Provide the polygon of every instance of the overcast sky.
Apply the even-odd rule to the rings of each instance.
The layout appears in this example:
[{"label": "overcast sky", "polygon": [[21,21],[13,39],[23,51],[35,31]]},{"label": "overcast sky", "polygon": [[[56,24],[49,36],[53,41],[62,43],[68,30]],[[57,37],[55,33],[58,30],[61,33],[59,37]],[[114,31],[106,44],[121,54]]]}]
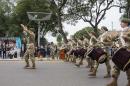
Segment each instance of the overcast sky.
[{"label": "overcast sky", "polygon": [[[120,23],[119,19],[122,14],[120,12],[119,14],[119,9],[117,8],[112,8],[108,11],[107,12],[104,21],[103,19],[99,25],[99,29],[101,26],[105,26],[108,27],[109,30],[116,29],[116,30],[120,30],[121,26],[120,28]],[[63,23],[64,30],[68,32],[69,34],[68,39],[70,36],[71,35],[72,35],[76,32],[80,30],[85,27],[90,26],[89,24],[81,20],[75,25],[77,26],[73,26],[69,24]],[[49,34],[51,33],[49,33],[44,37],[47,38],[48,41],[51,42],[55,42],[56,44],[56,39]]]}]

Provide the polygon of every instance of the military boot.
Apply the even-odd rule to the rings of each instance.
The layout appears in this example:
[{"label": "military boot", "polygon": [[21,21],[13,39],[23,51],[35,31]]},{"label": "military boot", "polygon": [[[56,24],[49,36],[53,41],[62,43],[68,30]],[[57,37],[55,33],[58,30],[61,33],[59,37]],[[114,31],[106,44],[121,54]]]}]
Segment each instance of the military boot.
[{"label": "military boot", "polygon": [[106,78],[110,78],[111,77],[111,73],[109,72],[103,77]]},{"label": "military boot", "polygon": [[32,59],[32,69],[35,69],[36,68],[35,61],[36,60]]},{"label": "military boot", "polygon": [[90,76],[96,76],[96,69],[93,69],[93,72],[88,75]]},{"label": "military boot", "polygon": [[86,68],[90,68],[91,67],[91,63],[90,58],[87,58],[87,60],[88,66],[87,64]]},{"label": "military boot", "polygon": [[24,68],[27,68],[31,66],[28,64],[27,65],[26,64]]},{"label": "military boot", "polygon": [[128,82],[127,86],[130,86],[130,70],[129,68],[126,72],[127,77],[128,81]]},{"label": "military boot", "polygon": [[93,72],[94,70],[93,66],[92,68],[89,69],[89,72]]},{"label": "military boot", "polygon": [[33,63],[32,68],[32,69],[36,69],[35,63]]},{"label": "military boot", "polygon": [[118,86],[117,83],[117,79],[116,78],[112,78],[114,79],[108,84],[106,85],[109,86]]},{"label": "military boot", "polygon": [[29,62],[28,60],[25,60],[26,64],[24,68],[26,68],[30,67]]}]

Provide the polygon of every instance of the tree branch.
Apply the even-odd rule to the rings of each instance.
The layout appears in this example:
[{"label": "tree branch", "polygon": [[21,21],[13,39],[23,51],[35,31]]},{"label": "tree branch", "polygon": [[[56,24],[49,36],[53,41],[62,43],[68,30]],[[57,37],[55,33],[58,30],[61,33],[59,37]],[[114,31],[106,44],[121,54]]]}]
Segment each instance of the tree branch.
[{"label": "tree branch", "polygon": [[67,1],[67,0],[63,0],[63,2],[60,7],[59,10],[60,12],[66,3]]}]

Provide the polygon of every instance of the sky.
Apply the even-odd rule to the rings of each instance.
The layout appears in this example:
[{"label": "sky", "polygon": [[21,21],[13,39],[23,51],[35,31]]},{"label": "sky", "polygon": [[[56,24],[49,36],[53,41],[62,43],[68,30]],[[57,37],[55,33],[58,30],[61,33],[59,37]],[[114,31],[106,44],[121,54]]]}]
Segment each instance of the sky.
[{"label": "sky", "polygon": [[[120,30],[121,26],[120,28],[120,21],[119,20],[122,14],[120,12],[119,14],[119,9],[114,7],[109,10],[107,12],[105,16],[105,19],[101,21],[100,25],[99,23],[99,29],[101,26],[105,26],[110,30],[114,30],[112,29],[116,30]],[[68,38],[70,38],[70,36],[74,34],[76,32],[80,30],[85,27],[90,26],[89,24],[81,20],[79,20],[79,21],[75,26],[65,23],[63,23],[63,28],[65,32],[66,30],[69,34]],[[52,42],[56,43],[56,39],[55,38],[51,36],[51,33],[47,33],[49,34],[46,34],[45,38],[49,41],[47,42]]]}]

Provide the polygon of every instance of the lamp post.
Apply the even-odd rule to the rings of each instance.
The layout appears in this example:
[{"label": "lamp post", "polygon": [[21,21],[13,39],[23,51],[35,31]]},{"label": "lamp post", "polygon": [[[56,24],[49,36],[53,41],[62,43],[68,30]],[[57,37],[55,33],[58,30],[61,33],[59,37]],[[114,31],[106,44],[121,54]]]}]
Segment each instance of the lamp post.
[{"label": "lamp post", "polygon": [[112,32],[113,30],[113,21],[111,22],[112,26],[111,29],[112,27]]},{"label": "lamp post", "polygon": [[38,40],[37,38],[38,42],[38,47],[40,47],[40,41],[41,35],[40,31],[41,31],[40,21],[38,21]]},{"label": "lamp post", "polygon": [[37,31],[38,36],[37,40],[38,44],[38,47],[40,47],[40,39],[43,32],[41,30],[41,21],[45,21],[50,20],[51,16],[52,13],[40,12],[27,12],[27,13],[29,20],[31,20],[32,22],[32,20],[37,22],[38,26],[38,33]]}]

